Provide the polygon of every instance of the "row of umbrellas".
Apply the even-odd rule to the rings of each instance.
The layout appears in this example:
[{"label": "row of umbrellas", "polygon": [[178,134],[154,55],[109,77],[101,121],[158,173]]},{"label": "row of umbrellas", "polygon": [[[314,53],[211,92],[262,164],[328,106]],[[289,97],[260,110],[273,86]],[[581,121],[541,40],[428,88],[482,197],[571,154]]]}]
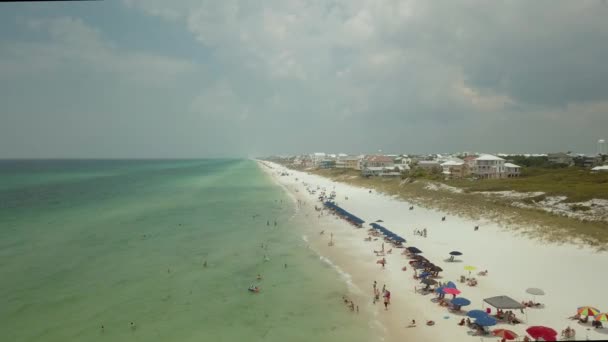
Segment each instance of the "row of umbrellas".
[{"label": "row of umbrellas", "polygon": [[380,231],[383,235],[392,240],[396,242],[404,243],[407,241],[406,240],[397,234],[396,234],[384,227],[374,222],[370,224],[371,227],[378,231]]},{"label": "row of umbrellas", "polygon": [[336,205],[332,202],[328,201],[324,203],[325,206],[333,210],[339,215],[344,217],[348,220],[358,225],[362,225],[365,221],[352,214]]}]

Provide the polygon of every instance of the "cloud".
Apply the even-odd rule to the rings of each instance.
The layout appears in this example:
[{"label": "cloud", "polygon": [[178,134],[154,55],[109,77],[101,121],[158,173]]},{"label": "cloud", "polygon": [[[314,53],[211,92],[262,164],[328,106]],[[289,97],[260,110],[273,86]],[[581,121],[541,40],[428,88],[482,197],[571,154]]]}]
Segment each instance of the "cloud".
[{"label": "cloud", "polygon": [[87,25],[80,18],[64,17],[49,19],[31,19],[26,22],[25,26],[39,34],[47,36],[48,40],[33,42],[9,42],[2,44],[2,49],[0,55],[0,70],[6,71],[0,75],[15,76],[31,75],[41,71],[51,72],[60,69],[84,68],[89,72],[96,72],[100,74],[111,74],[123,81],[131,82],[145,86],[168,87],[174,85],[179,76],[197,71],[200,67],[192,61],[143,52],[121,49],[105,39],[100,31]]},{"label": "cloud", "polygon": [[[175,124],[191,142],[199,138],[220,145],[227,154],[253,149],[271,153],[280,147],[282,152],[337,148],[350,152],[373,150],[416,151],[472,149],[519,149],[526,144],[539,147],[557,136],[569,136],[561,142],[565,149],[583,149],[602,133],[602,112],[608,99],[608,27],[605,23],[608,7],[600,0],[560,1],[539,0],[535,1],[319,0],[271,0],[260,2],[244,0],[204,1],[123,0],[124,10],[145,13],[162,24],[180,27],[203,52],[192,60],[134,50],[113,44],[103,33],[77,18],[35,19],[24,25],[47,41],[0,43],[0,80],[47,77],[58,70],[77,71],[86,75],[111,75],[114,83],[156,104],[144,108],[161,119],[163,111],[182,116]],[[571,126],[586,134],[571,135]]]}]

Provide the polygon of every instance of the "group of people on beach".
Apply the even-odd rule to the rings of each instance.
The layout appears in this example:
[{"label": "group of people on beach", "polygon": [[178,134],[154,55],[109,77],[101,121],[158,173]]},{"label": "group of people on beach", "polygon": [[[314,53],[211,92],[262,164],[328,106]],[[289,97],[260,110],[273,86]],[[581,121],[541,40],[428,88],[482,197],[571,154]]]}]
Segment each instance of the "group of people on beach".
[{"label": "group of people on beach", "polygon": [[377,283],[378,282],[374,281],[373,286],[373,304],[376,304],[380,299],[380,295],[382,292],[383,301],[385,308],[385,310],[388,310],[388,306],[390,303],[391,294],[389,290],[386,287],[386,285],[383,285],[382,291],[378,290]]},{"label": "group of people on beach", "polygon": [[344,303],[351,311],[359,313],[359,306],[355,304],[351,299],[350,301],[346,295],[344,295],[343,294],[342,299]]},{"label": "group of people on beach", "polygon": [[414,235],[416,235],[421,236],[426,238],[427,236],[427,228],[423,228],[422,230],[414,229]]}]

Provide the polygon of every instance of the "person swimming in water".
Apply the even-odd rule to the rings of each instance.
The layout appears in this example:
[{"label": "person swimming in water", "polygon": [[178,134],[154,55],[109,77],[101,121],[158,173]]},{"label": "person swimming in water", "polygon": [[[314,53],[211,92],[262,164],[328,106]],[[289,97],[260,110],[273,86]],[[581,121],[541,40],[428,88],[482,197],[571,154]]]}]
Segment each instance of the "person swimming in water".
[{"label": "person swimming in water", "polygon": [[261,280],[262,278],[262,277],[259,273],[257,276],[257,280]]}]

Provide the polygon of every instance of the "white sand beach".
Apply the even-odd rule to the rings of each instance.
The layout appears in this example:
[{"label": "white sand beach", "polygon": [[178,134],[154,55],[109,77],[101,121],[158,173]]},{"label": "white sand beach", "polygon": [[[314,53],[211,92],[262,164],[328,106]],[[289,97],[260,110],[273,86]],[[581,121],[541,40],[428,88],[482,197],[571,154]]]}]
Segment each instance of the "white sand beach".
[{"label": "white sand beach", "polygon": [[[477,221],[447,215],[439,211],[417,207],[409,211],[411,204],[379,193],[337,182],[321,177],[287,169],[277,164],[262,162],[261,168],[294,197],[306,203],[298,214],[309,215],[311,226],[305,237],[312,247],[350,276],[353,286],[351,295],[366,304],[364,309],[371,311],[381,325],[384,341],[394,341],[412,338],[428,341],[445,341],[500,340],[492,335],[485,337],[471,336],[469,327],[456,325],[464,315],[453,314],[432,301],[434,294],[422,295],[413,291],[415,287],[423,287],[419,280],[413,279],[413,270],[408,263],[409,259],[401,254],[402,250],[393,248],[392,254],[386,255],[387,264],[384,270],[376,262],[379,258],[372,251],[381,249],[382,239],[375,241],[363,241],[368,235],[369,223],[382,220],[382,225],[406,239],[405,247],[414,246],[422,250],[422,256],[444,269],[438,282],[454,281],[462,292],[459,296],[470,300],[472,304],[462,309],[467,310],[487,308],[483,298],[506,295],[520,302],[534,298],[525,292],[527,288],[541,288],[546,294],[535,298],[545,307],[525,309],[525,314],[515,311],[517,317],[524,323],[513,325],[500,322],[489,330],[503,328],[517,332],[521,341],[528,327],[538,325],[551,327],[559,333],[568,326],[575,329],[577,340],[593,340],[608,339],[608,328],[596,329],[568,318],[576,313],[577,307],[591,306],[608,312],[608,296],[603,291],[603,284],[608,278],[605,268],[608,263],[608,254],[569,244],[557,245],[530,239],[507,229],[500,228],[497,222]],[[310,194],[303,182],[312,188],[320,187],[337,193],[335,203],[366,221],[362,229],[357,229],[344,220],[327,214],[319,218],[314,206],[321,206],[317,195]],[[391,292],[391,304],[386,311],[381,303],[372,304],[372,284],[375,279],[381,288],[384,283]],[[475,266],[472,276],[478,280],[478,286],[471,287],[459,282],[460,276],[469,274],[463,267],[467,265]],[[464,253],[454,262],[446,262],[450,252],[455,250]],[[428,237],[414,235],[414,229],[427,229]],[[417,323],[416,328],[406,328],[413,318]],[[332,232],[335,246],[327,246]],[[487,276],[476,275],[481,270],[488,270]],[[424,323],[432,319],[436,324],[430,327]],[[287,172],[289,176],[281,176],[279,172]],[[387,251],[392,246],[386,244]]]}]

